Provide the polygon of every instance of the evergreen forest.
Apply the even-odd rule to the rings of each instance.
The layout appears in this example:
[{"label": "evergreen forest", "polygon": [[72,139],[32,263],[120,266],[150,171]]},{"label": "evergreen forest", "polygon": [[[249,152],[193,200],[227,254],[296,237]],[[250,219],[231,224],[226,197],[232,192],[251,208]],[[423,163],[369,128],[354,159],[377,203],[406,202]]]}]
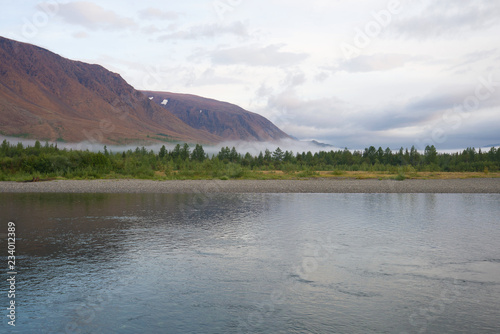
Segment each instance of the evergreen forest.
[{"label": "evergreen forest", "polygon": [[96,152],[57,148],[57,144],[42,144],[38,141],[32,146],[25,146],[21,143],[11,144],[5,139],[0,146],[0,181],[20,181],[62,178],[71,179],[126,178],[155,179],[249,179],[317,177],[325,175],[335,177],[351,171],[376,172],[383,172],[396,179],[403,179],[410,175],[420,172],[474,172],[486,174],[500,172],[500,149],[493,147],[486,151],[469,148],[457,153],[439,153],[434,146],[427,146],[422,154],[413,147],[394,151],[388,148],[384,149],[371,146],[363,150],[351,151],[347,149],[334,151],[305,152],[297,153],[282,150],[278,147],[274,151],[266,150],[253,157],[250,153],[238,152],[235,147],[224,147],[216,154],[209,156],[201,145],[178,144],[170,151],[163,145],[158,152],[142,147],[120,152],[110,152],[105,145],[102,151]]}]

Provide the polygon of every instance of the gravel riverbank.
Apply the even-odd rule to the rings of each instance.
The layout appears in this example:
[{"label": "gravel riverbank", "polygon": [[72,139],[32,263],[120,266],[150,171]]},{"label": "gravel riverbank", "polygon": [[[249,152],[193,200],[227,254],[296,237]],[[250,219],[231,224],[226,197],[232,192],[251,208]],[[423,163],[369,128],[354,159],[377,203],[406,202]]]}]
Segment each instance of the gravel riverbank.
[{"label": "gravel riverbank", "polygon": [[500,178],[478,178],[474,179],[420,180],[406,180],[402,181],[369,179],[365,180],[351,179],[318,179],[296,180],[183,180],[163,181],[141,180],[59,180],[55,181],[26,183],[10,182],[0,182],[0,193],[129,193],[196,193],[200,192],[211,193],[500,193]]}]

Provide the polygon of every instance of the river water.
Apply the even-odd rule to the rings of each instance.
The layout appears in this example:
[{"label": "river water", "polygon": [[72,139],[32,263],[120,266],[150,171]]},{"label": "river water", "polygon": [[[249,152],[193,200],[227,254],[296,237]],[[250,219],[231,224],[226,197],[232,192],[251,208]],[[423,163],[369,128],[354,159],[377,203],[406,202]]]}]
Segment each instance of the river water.
[{"label": "river water", "polygon": [[[19,333],[486,333],[500,333],[500,195],[472,194],[0,194],[0,216],[3,228],[0,247],[7,256],[7,221],[16,223],[16,327],[7,329]],[[9,302],[6,292],[1,294],[0,307],[5,310]],[[5,311],[0,328],[8,328]],[[7,270],[2,271],[2,281],[6,282]]]}]

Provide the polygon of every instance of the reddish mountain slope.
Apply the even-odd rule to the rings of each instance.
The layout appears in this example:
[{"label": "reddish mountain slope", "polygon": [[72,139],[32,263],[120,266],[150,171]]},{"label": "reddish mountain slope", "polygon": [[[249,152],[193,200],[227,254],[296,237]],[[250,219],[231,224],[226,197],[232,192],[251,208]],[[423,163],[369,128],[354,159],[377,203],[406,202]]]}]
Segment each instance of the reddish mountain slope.
[{"label": "reddish mountain slope", "polygon": [[149,97],[153,97],[153,101],[164,107],[190,126],[197,129],[204,130],[228,140],[265,141],[272,141],[287,138],[291,138],[263,116],[245,110],[235,105],[228,103],[193,95],[164,92],[143,91]]},{"label": "reddish mountain slope", "polygon": [[153,137],[204,143],[220,142],[222,138],[201,129],[194,129],[166,110],[150,100],[131,86],[117,74],[111,72],[100,66],[69,60],[39,47],[14,41],[0,37],[0,134],[48,140],[60,139],[72,142],[87,140],[118,144],[143,140],[152,141]]}]

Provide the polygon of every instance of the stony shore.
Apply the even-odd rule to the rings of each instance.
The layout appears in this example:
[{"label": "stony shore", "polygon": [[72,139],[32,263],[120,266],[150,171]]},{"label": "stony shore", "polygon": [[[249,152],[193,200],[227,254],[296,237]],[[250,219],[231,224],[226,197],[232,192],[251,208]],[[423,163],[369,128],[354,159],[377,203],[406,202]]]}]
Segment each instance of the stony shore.
[{"label": "stony shore", "polygon": [[318,179],[296,180],[187,180],[162,181],[142,180],[61,180],[45,182],[22,183],[14,182],[0,182],[0,193],[197,193],[201,192],[210,193],[500,193],[500,178],[478,178],[473,179],[421,180],[407,180],[401,181],[368,179],[364,180],[352,179]]}]

